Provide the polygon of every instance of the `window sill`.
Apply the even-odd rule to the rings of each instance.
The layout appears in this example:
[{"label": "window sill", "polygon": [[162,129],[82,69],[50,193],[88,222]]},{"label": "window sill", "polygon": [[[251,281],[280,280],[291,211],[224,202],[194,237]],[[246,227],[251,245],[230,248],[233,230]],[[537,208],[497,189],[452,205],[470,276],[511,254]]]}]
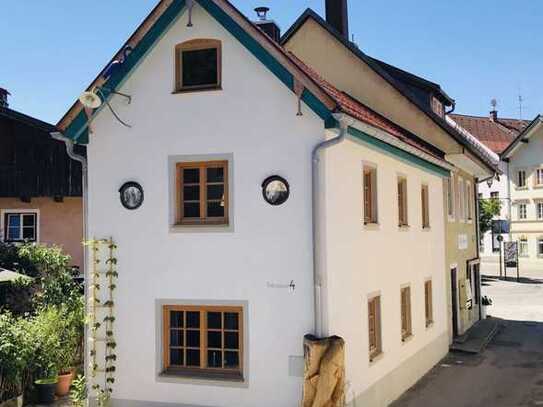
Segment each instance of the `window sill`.
[{"label": "window sill", "polygon": [[403,225],[398,225],[398,229],[401,231],[406,231],[410,230],[410,226],[407,224]]},{"label": "window sill", "polygon": [[412,333],[407,336],[408,337],[402,338],[402,344],[405,344],[409,342],[413,339],[414,335]]},{"label": "window sill", "polygon": [[374,355],[369,357],[369,362],[370,366],[373,365],[379,361],[384,357],[384,353],[381,351],[378,353],[374,354]]},{"label": "window sill", "polygon": [[426,232],[430,232],[431,231],[431,227],[429,226],[424,226],[423,225],[422,230]]},{"label": "window sill", "polygon": [[369,230],[376,230],[380,229],[380,224],[376,222],[367,222],[369,223],[364,222],[363,227],[364,225],[364,229]]},{"label": "window sill", "polygon": [[515,187],[515,190],[519,191],[528,190],[528,187],[526,186],[524,187]]},{"label": "window sill", "polygon": [[170,233],[230,233],[234,232],[233,224],[230,222],[226,224],[215,224],[211,223],[205,224],[206,223],[180,224],[175,224],[170,226]]},{"label": "window sill", "polygon": [[214,85],[210,86],[201,87],[193,88],[187,88],[174,90],[171,95],[180,94],[193,93],[197,92],[218,91],[222,91],[222,86],[219,86]]},{"label": "window sill", "polygon": [[220,385],[237,387],[242,386],[246,386],[246,382],[242,374],[238,372],[222,372],[191,369],[181,368],[169,368],[158,375],[157,380],[162,382],[185,383],[194,383],[209,384],[211,383]]}]

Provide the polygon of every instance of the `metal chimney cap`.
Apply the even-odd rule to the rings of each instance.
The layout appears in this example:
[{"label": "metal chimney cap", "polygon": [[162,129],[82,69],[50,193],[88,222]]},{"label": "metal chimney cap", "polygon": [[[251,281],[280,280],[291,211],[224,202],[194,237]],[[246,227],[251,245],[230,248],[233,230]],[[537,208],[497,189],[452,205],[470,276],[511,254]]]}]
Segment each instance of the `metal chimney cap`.
[{"label": "metal chimney cap", "polygon": [[267,13],[269,12],[270,8],[268,7],[258,7],[253,10],[257,13],[257,17],[262,21],[265,21],[267,18]]}]

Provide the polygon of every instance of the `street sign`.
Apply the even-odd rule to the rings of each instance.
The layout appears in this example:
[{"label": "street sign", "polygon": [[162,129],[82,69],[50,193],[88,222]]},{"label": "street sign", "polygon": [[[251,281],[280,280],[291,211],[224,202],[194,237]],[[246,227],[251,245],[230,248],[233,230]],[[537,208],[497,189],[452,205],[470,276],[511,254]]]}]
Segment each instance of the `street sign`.
[{"label": "street sign", "polygon": [[504,242],[504,260],[506,267],[517,267],[518,259],[518,242]]},{"label": "street sign", "polygon": [[510,225],[508,220],[492,220],[492,230],[493,234],[505,234],[510,232]]}]

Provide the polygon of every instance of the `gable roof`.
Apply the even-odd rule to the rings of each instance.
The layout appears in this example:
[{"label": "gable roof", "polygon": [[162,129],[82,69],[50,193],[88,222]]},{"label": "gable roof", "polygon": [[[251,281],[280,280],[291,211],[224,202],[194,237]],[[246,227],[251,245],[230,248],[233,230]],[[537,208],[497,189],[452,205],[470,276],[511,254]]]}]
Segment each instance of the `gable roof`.
[{"label": "gable roof", "polygon": [[499,118],[495,121],[487,117],[456,114],[451,114],[448,116],[461,127],[465,129],[494,152],[500,154],[512,143],[521,130],[529,124],[530,122],[513,119],[505,119]]},{"label": "gable roof", "polygon": [[409,72],[372,57],[367,56],[393,77],[400,81],[433,93],[445,106],[455,106],[455,100],[448,95],[441,87],[438,83],[433,82]]},{"label": "gable roof", "polygon": [[292,53],[290,53],[291,57],[296,63],[302,69],[317,83],[325,90],[327,94],[335,100],[340,111],[360,121],[387,132],[401,141],[431,156],[440,160],[444,160],[444,153],[407,130],[397,125],[391,121],[368,107],[350,95],[339,90],[324,79],[313,69],[298,58]]},{"label": "gable roof", "polygon": [[7,107],[0,107],[0,118],[5,118],[13,120],[27,125],[38,129],[48,133],[55,131],[56,127],[53,125],[30,116],[14,110]]},{"label": "gable roof", "polygon": [[534,129],[543,124],[543,117],[540,113],[535,119],[526,126],[502,153],[501,155],[503,158],[507,158],[511,156],[514,151],[520,143],[530,138]]},{"label": "gable roof", "polygon": [[[415,148],[424,154],[431,156],[431,161],[436,161],[444,167],[449,169],[449,164],[445,162],[441,151],[375,112],[345,93],[340,91],[322,79],[318,74],[273,40],[226,0],[194,0],[221,24],[290,89],[295,92],[295,81],[301,83],[304,88],[302,99],[325,123],[329,127],[336,124],[332,114],[336,112],[343,112],[361,121],[386,131],[398,140]],[[106,98],[123,83],[140,61],[185,8],[186,0],[161,0],[159,3],[97,77],[87,88],[101,87],[102,91]],[[56,126],[68,137],[80,143],[88,143],[88,124],[89,120],[80,102],[76,101]],[[102,76],[111,63],[121,57],[128,46],[133,49],[119,69],[107,80]],[[94,116],[100,108],[91,112]]]},{"label": "gable roof", "polygon": [[[305,88],[302,97],[303,101],[324,120],[333,120],[332,114],[336,106],[333,100],[298,67],[291,60],[285,50],[248,19],[227,0],[194,0],[212,16],[288,87],[293,91],[295,81],[300,82]],[[111,95],[111,91],[122,85],[133,70],[152,48],[175,20],[186,8],[186,0],[161,0],[95,79],[86,89],[90,90],[96,87],[101,87],[106,98]],[[88,120],[80,102],[77,100],[58,123],[57,127],[68,137],[82,143],[88,142]],[[103,75],[106,70],[114,61],[122,59],[124,51],[128,46],[134,50],[127,56],[125,61],[120,67],[109,79],[105,80]]]},{"label": "gable roof", "polygon": [[[427,86],[438,85],[412,74],[387,64],[386,68],[382,62],[367,55],[353,43],[345,38],[339,33],[319,15],[311,9],[309,7],[294,23],[281,38],[281,45],[286,44],[289,40],[305,23],[308,19],[312,19],[353,54],[366,64],[420,110],[431,120],[468,151],[478,158],[487,169],[493,172],[499,171],[492,160],[489,160],[486,155],[481,155],[479,147],[468,138],[447,123],[446,119],[439,116],[430,108],[429,104],[422,103],[404,83],[391,74],[393,70],[398,77],[404,71],[403,77],[412,81],[418,80],[420,84],[424,82]],[[440,96],[445,99],[450,97],[444,93]]]}]

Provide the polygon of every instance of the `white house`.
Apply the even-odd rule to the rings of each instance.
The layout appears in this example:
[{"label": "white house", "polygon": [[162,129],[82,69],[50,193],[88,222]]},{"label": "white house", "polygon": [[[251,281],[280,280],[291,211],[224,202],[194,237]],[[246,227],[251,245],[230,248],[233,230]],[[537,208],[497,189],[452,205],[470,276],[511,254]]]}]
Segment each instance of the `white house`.
[{"label": "white house", "polygon": [[[452,115],[452,119],[460,126],[476,137],[490,149],[500,161],[499,166],[502,174],[490,184],[484,183],[479,184],[479,199],[499,199],[502,205],[500,215],[495,218],[496,228],[486,233],[481,239],[481,254],[485,261],[498,261],[500,250],[498,236],[502,236],[504,241],[516,241],[519,245],[520,265],[543,265],[543,196],[540,190],[543,183],[543,159],[541,155],[541,116],[537,117],[531,122],[498,117],[497,111],[491,111],[489,118],[470,116]],[[500,221],[510,224],[509,229],[500,234]]]},{"label": "white house", "polygon": [[112,396],[114,406],[258,406],[289,407],[301,404],[304,367],[303,335],[340,335],[346,342],[347,403],[386,405],[413,384],[448,352],[447,284],[443,268],[445,262],[444,183],[452,167],[437,150],[425,148],[416,137],[322,80],[317,73],[287,52],[224,0],[162,0],[116,55],[114,61],[87,89],[101,97],[101,101],[86,93],[84,102],[96,109],[85,109],[78,101],[57,125],[67,139],[88,145],[87,235],[91,238],[112,237],[118,247],[118,279],[115,301],[116,370]]},{"label": "white house", "polygon": [[543,119],[539,114],[515,139],[501,155],[502,159],[507,165],[509,200],[511,204],[510,208],[511,232],[509,237],[513,241],[517,241],[519,245],[519,254],[521,258],[521,263],[535,265],[539,267],[543,266],[543,135]]}]

